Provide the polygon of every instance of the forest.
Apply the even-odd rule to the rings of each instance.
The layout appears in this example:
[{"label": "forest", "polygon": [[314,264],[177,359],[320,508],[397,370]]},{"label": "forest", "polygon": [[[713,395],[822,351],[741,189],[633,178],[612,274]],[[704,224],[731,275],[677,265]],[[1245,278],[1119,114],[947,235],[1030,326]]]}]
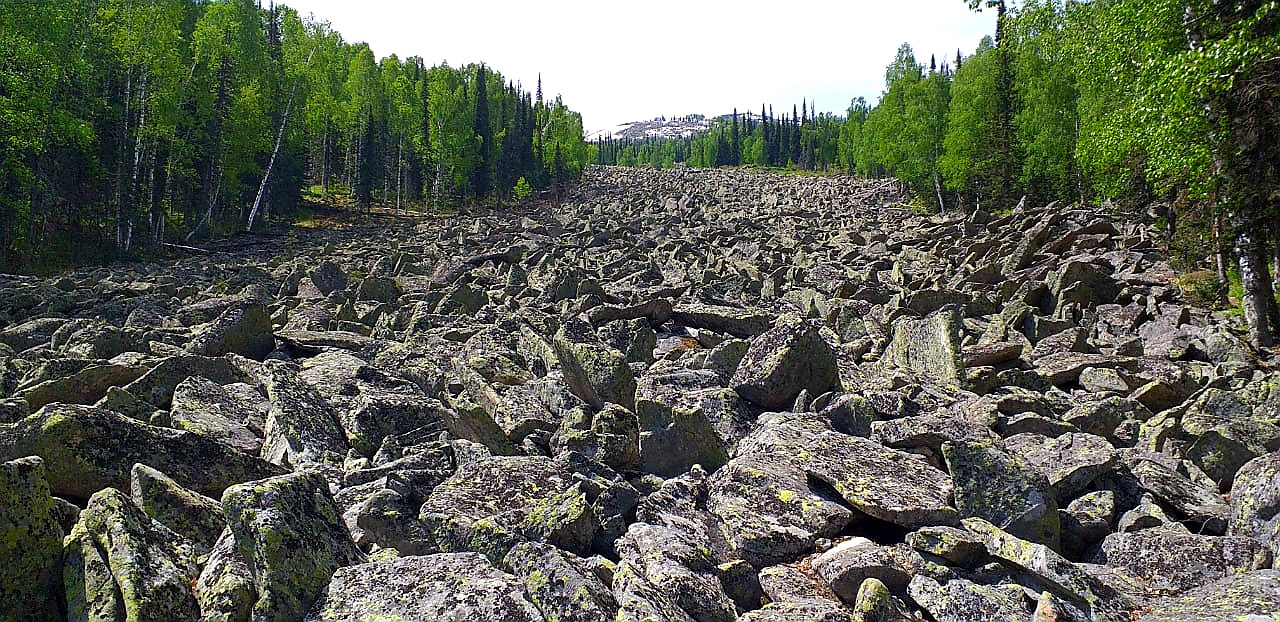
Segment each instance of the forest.
[{"label": "forest", "polygon": [[499,204],[560,186],[577,177],[590,159],[580,117],[557,97],[544,99],[540,77],[533,93],[485,65],[430,66],[421,58],[376,57],[368,44],[348,42],[326,22],[305,18],[286,6],[247,0],[62,0],[58,2],[0,1],[0,267],[0,272],[41,272],[128,256],[155,246],[251,230],[271,218],[289,216],[307,199],[323,205],[380,206],[400,211],[452,209],[461,204]]},{"label": "forest", "polygon": [[719,119],[706,133],[683,140],[599,141],[598,162],[663,167],[682,162],[694,167],[753,165],[841,171],[867,177],[895,176],[912,189],[920,203],[938,211],[1006,210],[1024,198],[1034,204],[1116,202],[1133,210],[1144,209],[1160,221],[1171,257],[1181,270],[1211,269],[1219,283],[1235,282],[1256,341],[1269,344],[1280,322],[1271,279],[1280,277],[1280,47],[1280,2],[1255,0],[1241,2],[1122,0],[1107,2],[968,0],[971,9],[997,11],[996,35],[982,39],[973,55],[919,60],[910,45],[901,46],[886,69],[884,90],[875,106],[855,98],[843,119],[803,111],[775,118],[770,109],[755,120]]}]

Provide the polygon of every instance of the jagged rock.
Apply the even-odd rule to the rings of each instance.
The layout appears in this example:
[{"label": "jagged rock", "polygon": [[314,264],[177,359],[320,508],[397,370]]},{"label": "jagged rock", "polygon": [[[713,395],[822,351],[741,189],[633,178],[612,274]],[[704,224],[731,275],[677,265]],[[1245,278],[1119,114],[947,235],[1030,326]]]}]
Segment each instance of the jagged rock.
[{"label": "jagged rock", "polygon": [[512,547],[524,540],[548,542],[573,553],[587,553],[600,526],[600,517],[593,509],[588,486],[576,479],[567,463],[539,456],[495,456],[460,465],[456,473],[433,490],[421,508],[421,518],[432,532],[443,551],[479,551],[498,563]]},{"label": "jagged rock", "polygon": [[357,287],[357,299],[364,301],[373,301],[385,303],[393,303],[401,296],[401,290],[398,284],[393,278],[370,276],[361,280]]},{"label": "jagged rock", "polygon": [[1004,439],[1005,450],[1022,458],[1046,476],[1056,499],[1069,499],[1099,477],[1113,470],[1118,462],[1114,447],[1104,439],[1090,434],[1078,433],[1068,433],[1052,439],[1037,434],[1020,434]]},{"label": "jagged rock", "polygon": [[261,452],[262,440],[250,427],[261,416],[257,406],[228,391],[218,384],[199,376],[193,376],[178,384],[174,389],[172,404],[169,411],[169,419],[172,427],[208,437],[248,454],[257,455]]},{"label": "jagged rock", "polygon": [[59,402],[75,404],[92,404],[105,396],[110,387],[126,385],[142,377],[147,371],[146,367],[137,365],[108,363],[101,365],[91,365],[71,375],[47,380],[31,387],[19,390],[15,396],[25,401],[30,409],[38,409],[48,404]]},{"label": "jagged rock", "polygon": [[275,348],[270,316],[265,306],[260,303],[245,301],[235,304],[227,309],[194,336],[186,349],[193,354],[212,357],[220,356],[229,353],[234,353],[253,359],[261,360]]},{"label": "jagged rock", "polygon": [[855,537],[840,543],[813,559],[812,563],[814,571],[827,582],[833,592],[848,604],[856,603],[860,587],[866,579],[874,579],[893,589],[901,591],[905,589],[919,563],[912,563],[913,552],[908,548],[880,546],[864,538]]},{"label": "jagged rock", "polygon": [[149,516],[185,538],[191,541],[197,554],[205,554],[210,550],[226,526],[221,506],[218,501],[186,489],[164,474],[143,464],[135,464],[131,470],[131,500]]},{"label": "jagged rock", "polygon": [[241,622],[249,620],[257,597],[253,574],[245,560],[236,549],[236,542],[230,529],[225,528],[208,554],[208,558],[194,587],[203,622]]},{"label": "jagged rock", "polygon": [[956,506],[962,516],[983,518],[1019,537],[1057,548],[1059,540],[1058,506],[1055,497],[1046,477],[1020,458],[994,446],[965,442],[948,442],[943,445],[942,451],[955,484]]},{"label": "jagged rock", "polygon": [[942,584],[928,577],[916,576],[910,581],[909,592],[912,599],[927,611],[936,622],[982,622],[992,620],[1005,620],[1011,622],[1031,622],[1031,615],[1024,603],[1022,588],[1016,585],[988,586],[978,584],[962,579],[955,579]]},{"label": "jagged rock", "polygon": [[327,296],[332,293],[347,288],[347,276],[339,266],[331,261],[323,261],[307,274],[307,278],[321,296]]},{"label": "jagged rock", "polygon": [[1213,488],[1193,481],[1175,470],[1160,457],[1130,450],[1118,452],[1124,467],[1123,475],[1130,476],[1137,485],[1191,520],[1202,524],[1213,533],[1222,533],[1231,512],[1230,508]]},{"label": "jagged rock", "polygon": [[266,390],[271,403],[265,426],[262,457],[275,464],[305,466],[340,465],[348,447],[345,434],[338,421],[332,405],[309,384],[300,378],[296,366],[279,361],[268,361],[265,365],[266,376],[265,380]]},{"label": "jagged rock", "polygon": [[715,305],[693,303],[676,305],[673,310],[672,319],[686,326],[726,333],[742,339],[750,339],[765,332],[770,329],[773,319],[770,315],[751,310]]},{"label": "jagged rock", "polygon": [[1252,537],[1266,544],[1274,555],[1280,552],[1280,453],[1272,453],[1250,460],[1237,473],[1231,496],[1231,512],[1228,528],[1228,534]]},{"label": "jagged rock", "polygon": [[619,608],[614,622],[646,622],[652,620],[663,620],[669,622],[696,622],[693,618],[677,605],[670,595],[657,589],[632,565],[625,562],[619,565],[615,573],[612,589]]},{"label": "jagged rock", "polygon": [[1059,511],[1060,524],[1062,528],[1062,542],[1065,554],[1074,559],[1080,559],[1085,552],[1111,532],[1116,510],[1115,493],[1105,489],[1086,494],[1070,502],[1066,508]]},{"label": "jagged rock", "polygon": [[985,554],[985,539],[966,530],[945,526],[934,527],[925,527],[907,534],[906,543],[916,550],[940,557],[955,564],[963,566],[971,566],[978,562]]},{"label": "jagged rock", "polygon": [[130,501],[127,495],[113,488],[106,488],[92,496],[64,543],[64,581],[67,597],[68,618],[74,620],[99,619],[150,620],[196,619],[200,611],[192,588],[198,572],[193,544],[148,516]]},{"label": "jagged rock", "polygon": [[38,457],[27,457],[0,464],[0,561],[0,604],[5,609],[4,616],[8,620],[34,622],[59,618],[59,592],[61,588],[62,546],[63,533],[45,475],[44,461]]},{"label": "jagged rock", "polygon": [[585,561],[549,545],[541,543],[525,542],[514,547],[505,557],[503,565],[524,582],[525,593],[545,617],[566,622],[592,622],[613,619],[617,612],[618,605],[610,589],[592,570]]},{"label": "jagged rock", "polygon": [[1235,622],[1241,620],[1260,620],[1273,619],[1280,615],[1280,570],[1258,570],[1251,572],[1231,575],[1176,596],[1163,599],[1152,604],[1140,619],[1146,622],[1180,622],[1191,620],[1202,622]]},{"label": "jagged rock", "polygon": [[1227,488],[1239,469],[1250,460],[1280,447],[1280,412],[1256,417],[1252,408],[1235,395],[1215,388],[1208,388],[1192,403],[1188,405],[1180,421],[1182,433],[1189,436],[1188,458],[1203,470],[1212,479]]},{"label": "jagged rock", "polygon": [[902,318],[894,322],[892,342],[882,358],[886,365],[905,370],[944,387],[960,388],[966,379],[963,357],[960,344],[960,315],[953,310],[941,310],[921,319]]},{"label": "jagged rock", "polygon": [[822,336],[818,324],[811,322],[786,322],[767,331],[752,340],[749,348],[730,381],[730,386],[745,399],[765,409],[778,409],[791,405],[802,389],[815,395],[823,393],[838,382],[835,352]]},{"label": "jagged rock", "polygon": [[[562,427],[552,443],[562,451],[575,451],[600,462],[620,472],[637,470],[641,463],[639,432],[639,423],[635,414],[616,404],[610,404],[592,417],[583,408],[576,411],[583,415],[578,425]],[[571,419],[566,416],[565,423],[570,423]],[[585,419],[590,416],[589,422]]]},{"label": "jagged rock", "polygon": [[483,556],[473,553],[445,553],[427,556],[414,556],[337,568],[320,598],[305,617],[309,621],[391,619],[398,618],[418,620],[499,620],[515,622],[543,622],[544,617],[525,595],[524,586],[520,580],[494,567]]},{"label": "jagged rock", "polygon": [[0,460],[34,455],[42,457],[46,465],[46,478],[54,495],[83,501],[102,488],[129,489],[130,470],[135,463],[143,462],[168,474],[195,491],[208,496],[218,496],[231,484],[280,474],[282,469],[258,458],[246,455],[216,441],[187,432],[151,426],[112,412],[85,406],[52,404],[20,422],[0,428]]},{"label": "jagged rock", "polygon": [[1270,567],[1271,554],[1259,541],[1241,536],[1208,536],[1157,529],[1148,529],[1129,533],[1114,533],[1105,538],[1093,562],[1122,567],[1151,584],[1156,589],[1175,593],[1200,586],[1222,577]]},{"label": "jagged rock", "polygon": [[229,487],[222,496],[222,505],[239,554],[244,558],[252,573],[257,598],[252,610],[254,619],[300,621],[327,584],[335,569],[364,562],[361,552],[352,541],[323,477],[315,471],[303,471]]},{"label": "jagged rock", "polygon": [[618,404],[630,410],[635,410],[636,382],[623,354],[600,343],[590,325],[580,319],[575,319],[566,323],[555,335],[552,342],[556,356],[565,374],[565,381],[577,396],[595,408],[602,408],[606,402]]},{"label": "jagged rock", "polygon": [[632,568],[647,581],[653,589],[668,596],[677,606],[696,620],[711,622],[730,622],[736,619],[737,611],[733,602],[724,592],[716,572],[716,565],[707,548],[680,531],[667,527],[640,522],[631,524],[625,535],[618,541],[617,548],[624,564]]}]

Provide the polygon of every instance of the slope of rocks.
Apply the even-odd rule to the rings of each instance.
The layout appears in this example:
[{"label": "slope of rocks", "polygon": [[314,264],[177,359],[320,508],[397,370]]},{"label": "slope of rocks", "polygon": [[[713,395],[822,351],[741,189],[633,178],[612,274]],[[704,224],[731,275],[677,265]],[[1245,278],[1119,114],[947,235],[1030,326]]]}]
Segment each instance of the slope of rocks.
[{"label": "slope of rocks", "polygon": [[546,621],[1233,620],[1280,616],[1280,576],[1272,568],[1280,535],[1280,377],[1242,343],[1234,319],[1186,304],[1145,228],[1093,207],[1021,207],[1006,216],[921,217],[901,207],[895,183],[713,171],[651,171],[596,168],[566,204],[554,209],[473,214],[406,227],[314,233],[297,243],[153,265],[119,266],[0,285],[0,620],[515,620]]}]

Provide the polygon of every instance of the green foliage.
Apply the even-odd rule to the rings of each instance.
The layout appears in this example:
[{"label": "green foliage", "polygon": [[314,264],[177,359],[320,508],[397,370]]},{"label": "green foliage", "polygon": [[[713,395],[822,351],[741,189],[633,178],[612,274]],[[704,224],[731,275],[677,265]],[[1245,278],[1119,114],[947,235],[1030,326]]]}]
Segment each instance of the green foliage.
[{"label": "green foliage", "polygon": [[1203,270],[1180,275],[1176,278],[1175,282],[1183,294],[1184,298],[1193,305],[1210,309],[1218,309],[1223,307],[1228,293],[1228,284],[1218,280],[1217,276],[1211,271]]},{"label": "green foliage", "polygon": [[533,195],[533,189],[529,184],[525,177],[521,176],[517,181],[513,189],[513,198],[521,202],[528,200]]}]

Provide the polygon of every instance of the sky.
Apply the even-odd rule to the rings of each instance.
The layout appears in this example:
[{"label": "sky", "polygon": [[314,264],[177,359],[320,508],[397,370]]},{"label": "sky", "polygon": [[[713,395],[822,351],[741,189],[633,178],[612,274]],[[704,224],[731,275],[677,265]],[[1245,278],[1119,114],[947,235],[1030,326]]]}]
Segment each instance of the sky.
[{"label": "sky", "polygon": [[903,42],[911,44],[919,61],[927,65],[931,55],[953,60],[958,49],[969,55],[983,36],[994,32],[995,12],[973,13],[962,0],[859,0],[762,3],[720,0],[646,0],[640,3],[605,0],[281,0],[301,13],[328,22],[349,42],[368,41],[376,56],[421,56],[430,66],[445,61],[454,66],[481,61],[532,91],[541,72],[545,96],[562,95],[567,106],[582,113],[586,132],[610,129],[626,122],[691,114],[720,115],[737,109],[759,111],[762,103],[773,105],[778,115],[803,99],[814,101],[819,111],[843,114],[853,97],[863,96],[873,105],[884,89],[884,71]]}]

